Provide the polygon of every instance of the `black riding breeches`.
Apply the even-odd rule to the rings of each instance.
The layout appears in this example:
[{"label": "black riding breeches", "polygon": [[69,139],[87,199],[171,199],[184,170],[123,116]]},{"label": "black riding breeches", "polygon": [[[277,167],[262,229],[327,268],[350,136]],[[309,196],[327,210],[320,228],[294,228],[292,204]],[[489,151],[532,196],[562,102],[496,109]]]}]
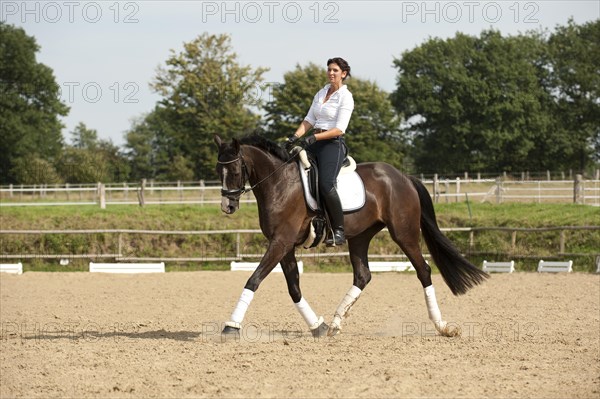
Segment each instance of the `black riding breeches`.
[{"label": "black riding breeches", "polygon": [[347,153],[347,148],[342,137],[332,139],[317,141],[306,149],[316,156],[318,168],[318,173],[319,189],[321,193],[328,193],[336,186],[337,178]]}]

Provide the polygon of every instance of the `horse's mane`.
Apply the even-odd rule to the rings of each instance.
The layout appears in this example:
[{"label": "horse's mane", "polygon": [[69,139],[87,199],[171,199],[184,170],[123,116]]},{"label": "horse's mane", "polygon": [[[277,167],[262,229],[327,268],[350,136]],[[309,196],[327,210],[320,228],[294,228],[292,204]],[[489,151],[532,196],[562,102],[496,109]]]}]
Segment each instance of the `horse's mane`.
[{"label": "horse's mane", "polygon": [[252,134],[239,139],[240,144],[247,145],[259,148],[273,155],[277,158],[283,161],[287,161],[289,159],[289,155],[287,151],[278,144],[271,140],[257,134]]}]

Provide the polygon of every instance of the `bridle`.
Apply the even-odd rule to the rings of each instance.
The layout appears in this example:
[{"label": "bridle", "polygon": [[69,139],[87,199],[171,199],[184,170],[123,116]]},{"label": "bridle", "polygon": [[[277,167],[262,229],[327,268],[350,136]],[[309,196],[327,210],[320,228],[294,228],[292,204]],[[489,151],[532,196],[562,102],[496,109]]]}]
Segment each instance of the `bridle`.
[{"label": "bridle", "polygon": [[247,166],[244,160],[241,149],[236,159],[225,161],[221,161],[217,160],[217,164],[224,165],[232,164],[232,163],[240,161],[242,168],[241,188],[231,189],[226,190],[221,188],[221,195],[225,197],[231,201],[239,201],[240,197],[244,194],[251,191],[259,185],[268,179],[276,173],[286,165],[298,155],[298,152],[292,156],[278,167],[272,172],[264,178],[258,182],[247,189],[245,188],[245,184],[249,177]]},{"label": "bridle", "polygon": [[241,187],[239,188],[226,190],[221,188],[221,196],[225,197],[232,201],[239,201],[240,197],[245,193],[252,190],[253,188],[252,186],[248,191],[245,187],[245,184],[248,179],[249,174],[248,173],[246,164],[240,151],[239,156],[233,160],[227,161],[221,161],[217,160],[217,164],[223,165],[227,165],[236,162],[241,161],[242,167],[242,172]]}]

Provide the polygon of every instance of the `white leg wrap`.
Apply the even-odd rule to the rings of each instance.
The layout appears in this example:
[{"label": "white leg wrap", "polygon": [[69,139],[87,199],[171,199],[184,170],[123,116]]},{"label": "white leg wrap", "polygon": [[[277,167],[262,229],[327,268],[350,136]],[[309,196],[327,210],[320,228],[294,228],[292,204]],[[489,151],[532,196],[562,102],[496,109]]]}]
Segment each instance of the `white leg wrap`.
[{"label": "white leg wrap", "polygon": [[334,317],[331,328],[341,329],[341,323],[344,318],[347,314],[350,309],[356,301],[361,294],[362,290],[355,286],[352,286],[342,300],[335,312]]},{"label": "white leg wrap", "polygon": [[446,325],[446,322],[442,320],[441,312],[437,303],[435,291],[433,284],[429,286],[424,288],[425,298],[429,316],[430,320],[435,324],[437,330],[440,331],[444,329]]},{"label": "white leg wrap", "polygon": [[317,328],[322,320],[317,317],[315,313],[311,308],[307,301],[302,297],[300,301],[294,304],[296,308],[303,318],[307,324],[310,329],[314,329]]},{"label": "white leg wrap", "polygon": [[244,289],[236,306],[231,316],[231,322],[235,323],[237,328],[239,328],[239,326],[242,322],[245,316],[245,314],[254,296],[254,292],[248,289]]}]

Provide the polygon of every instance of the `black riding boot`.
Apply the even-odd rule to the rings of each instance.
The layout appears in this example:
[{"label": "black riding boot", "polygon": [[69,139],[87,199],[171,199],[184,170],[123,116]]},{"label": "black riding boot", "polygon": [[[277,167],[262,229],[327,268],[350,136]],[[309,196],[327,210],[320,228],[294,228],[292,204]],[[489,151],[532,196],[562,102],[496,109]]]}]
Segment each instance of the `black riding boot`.
[{"label": "black riding boot", "polygon": [[324,193],[325,204],[330,220],[333,231],[333,237],[328,237],[326,241],[326,246],[336,246],[345,244],[344,225],[344,219],[342,207],[340,199],[336,189],[333,187],[328,193]]}]

